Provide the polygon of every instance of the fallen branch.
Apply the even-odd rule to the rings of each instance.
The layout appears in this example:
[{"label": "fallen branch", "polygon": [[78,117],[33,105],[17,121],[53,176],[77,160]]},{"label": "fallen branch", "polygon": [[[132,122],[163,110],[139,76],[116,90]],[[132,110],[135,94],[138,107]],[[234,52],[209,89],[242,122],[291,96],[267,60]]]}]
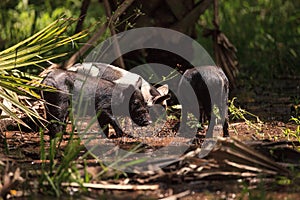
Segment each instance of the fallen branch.
[{"label": "fallen branch", "polygon": [[84,183],[81,185],[77,183],[73,182],[71,183],[62,183],[62,186],[69,187],[80,187],[82,186],[87,188],[96,189],[101,189],[118,190],[155,190],[159,189],[159,185],[158,184],[150,185],[128,185],[110,184],[102,184],[96,183],[98,184],[90,183]]}]

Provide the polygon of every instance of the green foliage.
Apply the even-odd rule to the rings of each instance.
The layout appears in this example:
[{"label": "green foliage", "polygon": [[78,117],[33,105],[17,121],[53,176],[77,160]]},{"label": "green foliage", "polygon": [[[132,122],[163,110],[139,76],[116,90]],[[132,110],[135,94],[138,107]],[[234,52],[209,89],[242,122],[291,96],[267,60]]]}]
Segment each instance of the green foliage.
[{"label": "green foliage", "polygon": [[[239,107],[236,107],[234,103],[236,99],[236,97],[235,97],[231,100],[229,100],[229,105],[228,110],[233,121],[234,120],[236,119],[244,121],[248,126],[254,129],[258,132],[261,132],[261,128],[262,122],[259,118],[259,117],[247,111],[246,110]],[[249,118],[254,118],[256,123],[258,123],[257,125],[250,120]]]},{"label": "green foliage", "polygon": [[286,128],[282,130],[283,132],[283,133],[287,139],[288,140],[295,140],[299,142],[300,142],[300,119],[295,117],[293,117],[289,120],[293,122],[294,122],[297,126],[295,130],[291,130],[290,128]]},{"label": "green foliage", "polygon": [[203,124],[201,124],[198,120],[193,114],[189,113],[188,114],[188,120],[186,124],[192,129],[196,128],[203,129]]},{"label": "green foliage", "polygon": [[262,180],[258,183],[258,187],[254,189],[252,188],[250,189],[249,183],[244,183],[242,187],[241,194],[241,196],[237,199],[241,199],[257,200],[269,200],[273,199],[271,197],[267,197],[267,193],[265,184],[263,180]]},{"label": "green foliage", "polygon": [[[58,54],[54,55],[49,55],[49,52],[63,46],[73,42],[85,36],[84,34],[80,33],[74,35],[70,37],[62,35],[64,34],[72,21],[68,20],[61,19],[54,22],[47,26],[43,29],[37,33],[17,44],[0,52],[0,70],[10,70],[22,67],[33,66],[38,66],[38,64],[52,60],[58,57],[62,57],[67,55],[67,53]],[[41,56],[45,54],[47,56]]]},{"label": "green foliage", "polygon": [[[33,1],[25,0],[21,1],[15,0],[5,0],[0,2],[0,50],[8,47],[21,41],[47,26],[49,24],[63,16],[67,18],[75,19],[79,18],[82,1],[80,0],[50,1],[52,0],[37,0]],[[91,0],[91,5],[89,8],[83,28],[89,28],[99,22],[99,18],[100,19],[105,16],[104,14],[103,6],[99,4],[98,0]],[[75,25],[68,28],[67,33],[69,35],[73,35],[75,30]]]},{"label": "green foliage", "polygon": [[[242,69],[241,72],[246,72],[255,77],[260,79],[271,78],[275,75],[284,75],[298,73],[300,72],[299,64],[300,60],[300,1],[288,0],[259,0],[255,1],[241,0],[229,0],[225,1],[219,1],[219,8],[220,30],[226,34],[233,44],[237,47],[238,51],[237,55]],[[211,9],[200,18],[200,26],[213,29],[212,20],[213,13]],[[199,34],[200,41],[206,48],[211,49],[212,45],[203,39]]]},{"label": "green foliage", "polygon": [[70,134],[70,138],[66,146],[63,151],[61,160],[58,163],[55,159],[58,152],[57,149],[59,146],[61,138],[57,137],[50,141],[50,146],[48,154],[46,154],[45,146],[43,142],[43,134],[41,134],[41,160],[46,161],[46,157],[50,161],[48,168],[44,163],[42,166],[42,175],[40,179],[40,185],[42,189],[43,187],[43,192],[60,197],[65,188],[62,188],[62,184],[75,182],[82,186],[83,181],[84,181],[77,166],[76,159],[78,158],[80,151],[84,148],[80,144],[80,139],[74,139],[74,134],[73,130]]},{"label": "green foliage", "polygon": [[300,100],[299,96],[292,96],[290,99],[292,103],[291,110],[291,115],[295,118],[296,118],[300,117]]},{"label": "green foliage", "polygon": [[[39,98],[39,96],[36,92],[37,86],[40,80],[40,78],[30,73],[34,70],[41,70],[40,63],[46,63],[57,58],[66,56],[67,52],[61,53],[55,53],[49,54],[50,51],[54,51],[83,37],[87,35],[82,32],[72,36],[68,36],[64,35],[67,29],[73,21],[65,19],[61,19],[54,22],[32,36],[0,52],[0,110],[4,110],[8,115],[19,123],[27,126],[11,109],[4,104],[3,100],[10,102],[13,106],[17,108],[28,116],[34,121],[34,119],[42,119],[35,110],[25,106],[19,100],[19,95],[25,96],[31,98]],[[27,70],[23,70],[26,66]],[[28,69],[29,66],[31,70]]]}]

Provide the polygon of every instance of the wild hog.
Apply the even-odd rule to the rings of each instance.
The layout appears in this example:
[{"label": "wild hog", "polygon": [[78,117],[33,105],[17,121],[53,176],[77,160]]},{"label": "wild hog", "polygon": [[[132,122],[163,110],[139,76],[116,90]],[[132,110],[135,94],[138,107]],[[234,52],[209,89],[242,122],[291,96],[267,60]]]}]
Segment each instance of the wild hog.
[{"label": "wild hog", "polygon": [[[61,124],[65,124],[68,114],[72,95],[83,93],[82,98],[88,101],[89,99],[94,98],[94,105],[97,115],[97,119],[106,136],[111,138],[113,137],[121,137],[123,135],[123,131],[119,126],[112,111],[112,103],[116,110],[121,110],[129,107],[129,114],[134,122],[140,126],[145,126],[151,123],[150,118],[149,111],[140,89],[143,81],[139,79],[133,84],[118,84],[95,77],[88,77],[80,73],[79,73],[57,69],[48,74],[45,78],[42,83],[57,89],[57,91],[42,91],[42,97],[46,102],[47,119],[50,123],[48,127],[50,137],[54,137],[58,132],[62,132],[65,127]],[[117,134],[112,137],[108,135],[108,124],[111,124]],[[124,101],[129,98],[129,102]],[[112,95],[117,94],[115,98]]]},{"label": "wild hog", "polygon": [[[182,124],[187,122],[187,112],[196,113],[201,113],[201,107],[203,107],[205,115],[209,118],[210,127],[214,128],[215,124],[220,124],[220,122],[224,122],[223,127],[223,136],[229,136],[228,131],[228,101],[229,83],[227,78],[223,71],[219,67],[215,66],[202,66],[186,70],[182,77],[178,86],[179,90],[178,94],[183,97],[182,99],[184,102],[184,106],[182,106]],[[197,99],[198,103],[199,110],[195,110],[195,105],[191,105],[191,100],[189,94],[185,94],[183,86],[185,84],[190,84],[194,92]],[[212,134],[213,129],[209,129],[208,131]],[[201,116],[195,116],[198,117],[201,119]]]},{"label": "wild hog", "polygon": [[141,91],[146,102],[148,106],[152,106],[155,101],[155,104],[161,104],[166,106],[166,102],[165,100],[169,98],[168,91],[168,85],[163,85],[157,88],[153,86],[145,80],[139,75],[120,68],[115,66],[103,63],[96,63],[88,62],[83,64],[78,63],[68,69],[68,71],[76,71],[93,76],[96,76],[109,81],[112,81],[119,84],[129,84],[134,83],[140,78],[142,78],[142,82]]}]

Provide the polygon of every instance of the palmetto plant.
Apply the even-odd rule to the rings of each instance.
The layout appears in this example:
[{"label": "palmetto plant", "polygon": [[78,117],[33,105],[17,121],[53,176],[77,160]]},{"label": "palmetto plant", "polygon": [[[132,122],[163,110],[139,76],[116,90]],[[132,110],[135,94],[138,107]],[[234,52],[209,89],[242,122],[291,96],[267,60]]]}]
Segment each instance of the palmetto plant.
[{"label": "palmetto plant", "polygon": [[45,62],[51,62],[51,60],[66,56],[69,52],[55,53],[62,47],[86,36],[87,32],[81,32],[71,36],[66,36],[64,34],[74,21],[69,19],[60,19],[55,21],[37,33],[21,42],[5,50],[0,52],[0,110],[4,111],[7,115],[15,120],[19,123],[27,126],[10,108],[3,103],[4,100],[8,102],[13,106],[32,119],[42,119],[36,111],[32,108],[26,106],[19,100],[19,96],[23,96],[36,99],[40,98],[39,94],[37,91],[40,87],[39,83],[41,79],[39,76],[29,73],[23,69],[30,68],[38,68],[40,69]]}]

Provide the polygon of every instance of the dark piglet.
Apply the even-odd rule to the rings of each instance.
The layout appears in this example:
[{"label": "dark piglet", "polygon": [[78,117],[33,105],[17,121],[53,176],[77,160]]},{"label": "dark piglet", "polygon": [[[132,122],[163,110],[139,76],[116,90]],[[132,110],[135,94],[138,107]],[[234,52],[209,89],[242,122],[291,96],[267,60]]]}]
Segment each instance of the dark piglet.
[{"label": "dark piglet", "polygon": [[[49,91],[43,91],[42,96],[46,102],[47,119],[50,123],[48,127],[50,137],[54,137],[58,133],[63,131],[69,111],[72,95],[76,95],[82,93],[83,101],[89,102],[89,100],[94,98],[94,107],[97,114],[98,122],[107,137],[120,137],[123,136],[123,132],[112,113],[112,103],[115,110],[119,111],[118,113],[129,107],[129,114],[134,122],[140,126],[145,126],[151,123],[150,118],[149,111],[140,90],[141,84],[140,78],[135,84],[123,85],[125,84],[116,84],[112,82],[95,77],[87,77],[83,74],[74,72],[57,69],[49,73],[43,81],[43,84],[56,88],[57,92]],[[117,135],[109,136],[108,133],[108,124],[111,124]],[[123,113],[126,113],[126,109]]]},{"label": "dark piglet", "polygon": [[[182,123],[187,123],[187,113],[189,112],[194,114],[196,113],[201,115],[195,117],[199,118],[199,122],[202,118],[201,113],[202,106],[205,114],[209,120],[210,125],[208,131],[212,136],[215,125],[223,125],[223,136],[225,137],[229,136],[228,129],[228,101],[229,83],[227,78],[223,71],[219,67],[215,66],[202,66],[186,70],[181,79],[179,85],[179,95],[181,96],[184,103],[182,106]],[[192,104],[191,95],[185,93],[183,85],[190,84],[194,92],[198,102],[198,106],[193,105]],[[195,109],[197,106],[199,109],[200,110]],[[217,108],[218,112],[214,109]]]}]

